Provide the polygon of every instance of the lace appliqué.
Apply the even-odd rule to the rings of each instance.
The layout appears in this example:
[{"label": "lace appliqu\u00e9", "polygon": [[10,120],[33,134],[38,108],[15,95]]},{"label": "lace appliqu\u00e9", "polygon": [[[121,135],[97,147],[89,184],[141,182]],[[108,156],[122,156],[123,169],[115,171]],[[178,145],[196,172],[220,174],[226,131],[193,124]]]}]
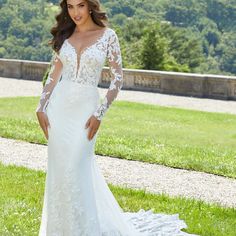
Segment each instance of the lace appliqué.
[{"label": "lace appliqu\u00e9", "polygon": [[48,76],[43,89],[40,99],[39,103],[36,109],[36,112],[46,112],[46,108],[49,102],[49,99],[54,88],[57,83],[57,82],[61,75],[62,68],[62,64],[61,62],[58,54],[54,52],[49,66],[49,71]]},{"label": "lace appliqu\u00e9", "polygon": [[78,63],[78,54],[76,48],[70,43],[68,39],[65,40],[63,45],[61,49],[60,55],[65,66],[62,79],[73,81],[78,83],[82,85],[97,87],[99,80],[101,76],[102,68],[105,61],[106,55],[106,50],[108,42],[108,37],[111,29],[107,29],[103,32],[102,36],[98,37],[96,41],[82,50],[79,54],[79,66]]},{"label": "lace appliqu\u00e9", "polygon": [[50,71],[45,85],[36,111],[41,111],[46,112],[46,108],[49,102],[50,96],[60,77],[62,76],[62,80],[67,80],[76,82],[82,85],[97,87],[100,79],[103,66],[107,57],[111,76],[111,82],[106,95],[93,114],[98,120],[101,120],[111,104],[117,96],[123,85],[123,81],[122,60],[118,36],[114,30],[107,28],[104,32],[102,36],[97,39],[94,44],[92,44],[83,50],[80,56],[80,66],[77,72],[77,55],[74,47],[66,39],[64,42],[58,54],[54,52],[50,65]]},{"label": "lace appliqu\u00e9", "polygon": [[111,76],[112,74],[112,80],[109,87],[106,95],[101,104],[98,108],[94,113],[93,115],[99,120],[101,120],[108,109],[117,96],[123,85],[123,80],[122,61],[121,52],[119,42],[119,40],[117,35],[114,30],[109,38],[107,52],[107,57],[109,65]]},{"label": "lace appliqu\u00e9", "polygon": [[[57,180],[50,182],[50,191],[48,194],[48,215],[54,217],[48,217],[47,234],[54,236],[65,236],[69,230],[71,236],[76,236],[80,235],[87,236],[93,235],[94,231],[91,226],[98,225],[97,218],[93,217],[92,218],[86,219],[86,212],[83,205],[80,200],[82,195],[82,191],[74,181],[79,181],[71,174],[74,170],[72,168],[65,170],[62,183]],[[65,226],[70,228],[63,228],[64,224]],[[87,219],[85,222],[81,220]]]}]

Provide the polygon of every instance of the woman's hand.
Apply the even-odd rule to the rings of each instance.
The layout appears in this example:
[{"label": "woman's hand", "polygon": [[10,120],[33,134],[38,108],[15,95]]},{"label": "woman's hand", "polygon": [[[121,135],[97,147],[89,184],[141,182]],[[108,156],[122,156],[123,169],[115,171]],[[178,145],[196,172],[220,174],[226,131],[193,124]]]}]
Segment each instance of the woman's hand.
[{"label": "woman's hand", "polygon": [[42,129],[47,140],[48,140],[48,126],[50,127],[49,121],[47,116],[46,113],[42,112],[36,112],[37,116],[40,126]]},{"label": "woman's hand", "polygon": [[85,128],[87,129],[89,126],[88,139],[91,140],[93,138],[97,131],[100,125],[101,121],[97,119],[93,114],[88,120],[86,123]]}]

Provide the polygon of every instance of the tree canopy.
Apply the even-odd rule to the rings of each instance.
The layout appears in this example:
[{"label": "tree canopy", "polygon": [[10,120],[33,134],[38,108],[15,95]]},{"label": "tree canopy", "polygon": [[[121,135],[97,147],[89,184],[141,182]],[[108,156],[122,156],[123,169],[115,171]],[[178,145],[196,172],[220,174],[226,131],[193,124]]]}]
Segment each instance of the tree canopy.
[{"label": "tree canopy", "polygon": [[[157,70],[178,71],[221,74],[232,75],[236,75],[236,0],[201,0],[197,1],[191,0],[144,0],[118,0],[114,1],[108,0],[101,0],[102,8],[107,12],[110,27],[114,28],[118,34],[122,50],[123,63],[123,67],[131,68]],[[12,58],[43,61],[49,61],[51,57],[51,49],[48,45],[48,41],[51,39],[50,30],[55,23],[55,16],[59,9],[59,1],[55,0],[0,0],[0,57],[5,58]]]}]

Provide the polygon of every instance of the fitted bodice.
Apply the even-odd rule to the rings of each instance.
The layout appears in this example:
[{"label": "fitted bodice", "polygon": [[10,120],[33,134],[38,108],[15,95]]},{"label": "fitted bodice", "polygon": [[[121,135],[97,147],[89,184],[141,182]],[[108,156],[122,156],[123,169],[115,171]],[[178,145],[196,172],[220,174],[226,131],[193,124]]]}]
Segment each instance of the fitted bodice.
[{"label": "fitted bodice", "polygon": [[109,34],[114,33],[108,28],[101,34],[103,35],[98,37],[95,41],[81,49],[80,55],[78,55],[77,50],[68,39],[65,40],[60,51],[59,56],[63,64],[62,79],[70,80],[78,83],[83,84],[97,86],[99,81],[104,63],[105,63],[109,36]]},{"label": "fitted bodice", "polygon": [[122,60],[120,47],[118,37],[116,33],[113,29],[106,27],[105,29],[88,32],[77,40],[74,39],[74,43],[71,42],[71,38],[66,39],[63,43],[58,53],[54,52],[52,58],[50,65],[50,70],[36,111],[46,112],[46,108],[49,102],[49,98],[59,79],[63,80],[67,80],[88,86],[97,86],[101,77],[103,66],[107,58],[111,76],[111,81],[106,95],[101,103],[93,115],[100,121],[113,101],[115,99],[123,84]]}]

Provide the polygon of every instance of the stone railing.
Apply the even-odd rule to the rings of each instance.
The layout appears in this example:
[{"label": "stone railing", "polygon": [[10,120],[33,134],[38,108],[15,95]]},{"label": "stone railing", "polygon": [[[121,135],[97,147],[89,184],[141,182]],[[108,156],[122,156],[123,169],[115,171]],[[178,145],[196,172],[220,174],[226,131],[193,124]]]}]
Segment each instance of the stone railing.
[{"label": "stone railing", "polygon": [[[209,98],[236,100],[236,76],[228,76],[204,74],[183,73],[159,71],[143,70],[127,69],[123,69],[124,75],[124,84],[122,89],[136,90],[156,92],[170,94],[190,96]],[[49,63],[45,62],[41,62],[21,60],[5,59],[0,59],[0,76],[5,77],[41,81]],[[99,85],[101,87],[108,87],[110,82],[110,75],[108,67],[104,67]]]}]

